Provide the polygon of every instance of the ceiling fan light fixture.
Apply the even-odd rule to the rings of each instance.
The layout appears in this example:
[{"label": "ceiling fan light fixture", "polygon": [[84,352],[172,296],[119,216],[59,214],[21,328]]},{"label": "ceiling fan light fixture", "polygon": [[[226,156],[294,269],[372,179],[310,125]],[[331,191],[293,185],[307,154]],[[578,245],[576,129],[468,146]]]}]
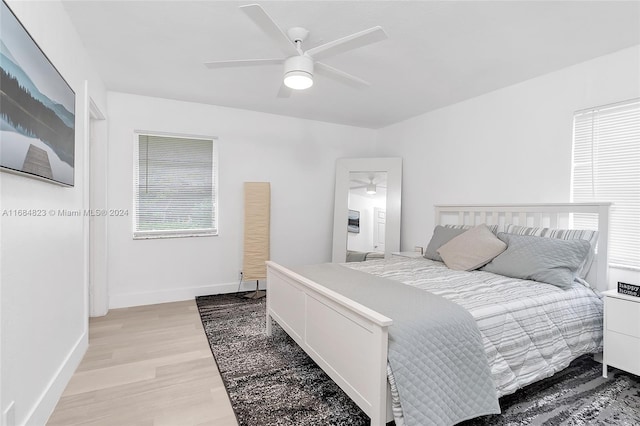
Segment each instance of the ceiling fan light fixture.
[{"label": "ceiling fan light fixture", "polygon": [[284,66],[284,85],[289,88],[296,90],[304,90],[310,88],[313,84],[313,76],[314,66],[313,61],[310,57],[302,55],[303,56],[294,56],[286,59]]},{"label": "ceiling fan light fixture", "polygon": [[309,35],[309,31],[301,27],[292,27],[285,32],[280,28],[260,5],[256,4],[241,5],[240,8],[266,36],[276,43],[286,57],[273,58],[217,61],[206,62],[205,66],[209,68],[217,68],[279,64],[284,63],[283,81],[277,96],[283,98],[290,96],[292,90],[304,90],[313,86],[314,66],[317,65],[317,73],[344,84],[357,88],[364,88],[370,86],[368,82],[345,72],[334,68],[324,63],[315,61],[368,45],[386,39],[387,35],[381,27],[377,26],[304,50],[302,45]]},{"label": "ceiling fan light fixture", "polygon": [[297,70],[287,72],[284,74],[284,82],[285,86],[295,90],[304,90],[310,88],[313,84],[313,78],[312,74],[305,71]]},{"label": "ceiling fan light fixture", "polygon": [[366,193],[371,195],[376,194],[377,190],[376,185],[372,183],[370,184],[368,184],[366,188]]}]

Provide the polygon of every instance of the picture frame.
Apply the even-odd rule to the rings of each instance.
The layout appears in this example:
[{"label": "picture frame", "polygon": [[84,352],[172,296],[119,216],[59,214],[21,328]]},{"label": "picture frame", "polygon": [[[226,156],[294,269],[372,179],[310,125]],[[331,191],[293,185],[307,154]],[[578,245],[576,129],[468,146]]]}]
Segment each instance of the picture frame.
[{"label": "picture frame", "polygon": [[74,186],[75,158],[75,92],[51,62],[13,12],[3,0],[0,15],[0,84],[2,88],[0,103],[0,169],[70,187]]},{"label": "picture frame", "polygon": [[360,212],[358,211],[349,209],[348,212],[348,220],[347,231],[351,233],[359,233],[360,231]]}]

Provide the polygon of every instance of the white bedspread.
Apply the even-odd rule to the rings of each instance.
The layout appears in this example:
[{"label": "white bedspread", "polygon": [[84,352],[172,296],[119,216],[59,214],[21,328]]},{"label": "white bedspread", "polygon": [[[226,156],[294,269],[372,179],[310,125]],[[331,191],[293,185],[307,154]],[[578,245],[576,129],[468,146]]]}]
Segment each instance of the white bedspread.
[{"label": "white bedspread", "polygon": [[581,355],[602,351],[602,330],[603,304],[600,297],[591,289],[577,283],[569,289],[561,289],[549,284],[511,278],[481,271],[467,272],[450,270],[444,264],[421,258],[416,259],[395,257],[391,259],[348,264],[344,266],[418,287],[451,300],[467,309],[477,321],[497,391],[499,396],[510,394],[522,387],[553,374],[567,366],[574,359]]}]

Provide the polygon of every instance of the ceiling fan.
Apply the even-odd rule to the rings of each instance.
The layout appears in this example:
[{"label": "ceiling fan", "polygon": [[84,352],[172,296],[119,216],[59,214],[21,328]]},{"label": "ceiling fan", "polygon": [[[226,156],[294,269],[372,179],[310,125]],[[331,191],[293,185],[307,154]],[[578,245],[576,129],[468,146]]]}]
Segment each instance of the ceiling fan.
[{"label": "ceiling fan", "polygon": [[303,90],[312,87],[314,72],[344,84],[357,88],[367,87],[371,85],[366,81],[318,61],[327,57],[358,48],[387,38],[386,32],[379,26],[373,27],[304,51],[301,46],[309,34],[309,30],[299,27],[292,27],[285,33],[258,4],[243,5],[239,7],[271,40],[275,42],[286,56],[282,58],[214,61],[205,63],[205,67],[212,68],[237,67],[284,64],[284,76],[282,84],[277,97],[290,97],[292,90]]},{"label": "ceiling fan", "polygon": [[350,189],[357,189],[364,188],[366,193],[370,195],[376,194],[378,188],[386,189],[386,181],[382,181],[385,183],[375,182],[375,176],[370,174],[368,182],[358,179],[352,179],[351,182]]}]

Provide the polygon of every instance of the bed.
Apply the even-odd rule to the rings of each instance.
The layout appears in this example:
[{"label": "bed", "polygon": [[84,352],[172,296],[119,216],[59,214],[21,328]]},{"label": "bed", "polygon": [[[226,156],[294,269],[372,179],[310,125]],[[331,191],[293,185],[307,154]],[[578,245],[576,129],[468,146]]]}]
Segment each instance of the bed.
[{"label": "bed", "polygon": [[377,259],[382,259],[385,257],[383,252],[366,252],[350,250],[347,250],[346,257],[346,263],[353,262],[359,262],[372,260]]},{"label": "bed", "polygon": [[[513,289],[515,285],[490,272],[444,274],[448,268],[439,262],[425,259],[393,258],[353,264],[326,266],[330,269],[348,269],[347,278],[314,268],[286,268],[274,262],[267,263],[267,334],[271,334],[272,320],[276,321],[346,393],[371,419],[371,425],[382,425],[393,419],[410,424],[419,424],[420,409],[427,412],[429,423],[450,424],[469,418],[468,412],[478,415],[496,412],[497,397],[508,394],[529,383],[549,376],[566,365],[575,357],[601,350],[601,303],[596,293],[582,284],[560,291],[549,285],[525,280],[528,292],[516,290],[523,300],[515,300],[515,295],[499,296],[499,287]],[[608,288],[607,267],[608,203],[581,203],[576,204],[484,205],[440,205],[435,208],[435,224],[458,226],[492,225],[497,232],[518,227],[532,229],[569,229],[586,224],[597,229],[597,250],[585,281],[599,291]],[[467,352],[465,340],[474,341],[475,335],[462,337],[465,329],[440,334],[447,338],[415,335],[405,338],[404,331],[408,329],[401,321],[405,313],[401,304],[390,310],[377,299],[395,300],[394,292],[407,293],[407,299],[424,305],[431,303],[431,298],[448,299],[445,311],[433,304],[431,322],[447,317],[453,305],[464,308],[461,314],[473,317],[477,324],[481,342],[467,345],[484,346],[483,357],[490,371],[492,390],[487,389],[486,371],[467,370],[467,354],[450,366],[441,364],[433,354],[448,346]],[[488,331],[495,316],[485,314],[491,302],[500,307],[500,298],[523,306],[524,318],[501,318],[500,330],[505,330],[501,345],[522,339],[508,335],[509,326],[519,327],[528,322],[534,325],[556,316],[557,326],[539,326],[534,337],[523,338],[539,353],[538,359],[516,364],[519,368],[509,368],[508,358],[519,352],[526,358],[531,357],[529,348],[519,342],[507,352],[490,349],[494,344]],[[417,366],[390,371],[393,357],[398,358],[398,343],[418,340],[427,350],[408,352],[412,356],[427,357],[414,362]],[[456,408],[455,393],[466,391],[486,398],[465,414],[450,413],[451,407]],[[410,376],[413,381],[403,392],[398,405],[398,383],[393,383],[398,375]],[[555,343],[537,343],[536,333],[557,338],[554,327],[562,333],[559,346]],[[379,288],[388,295],[366,298],[368,286]],[[562,317],[568,312],[576,311],[577,317]],[[348,283],[363,281],[350,290]],[[462,295],[461,288],[476,292]],[[584,300],[584,305],[576,306],[574,300]],[[459,340],[451,339],[447,335],[460,335]],[[451,370],[465,370],[462,375]],[[441,372],[444,368],[452,378]],[[416,292],[420,287],[429,290]]]}]

